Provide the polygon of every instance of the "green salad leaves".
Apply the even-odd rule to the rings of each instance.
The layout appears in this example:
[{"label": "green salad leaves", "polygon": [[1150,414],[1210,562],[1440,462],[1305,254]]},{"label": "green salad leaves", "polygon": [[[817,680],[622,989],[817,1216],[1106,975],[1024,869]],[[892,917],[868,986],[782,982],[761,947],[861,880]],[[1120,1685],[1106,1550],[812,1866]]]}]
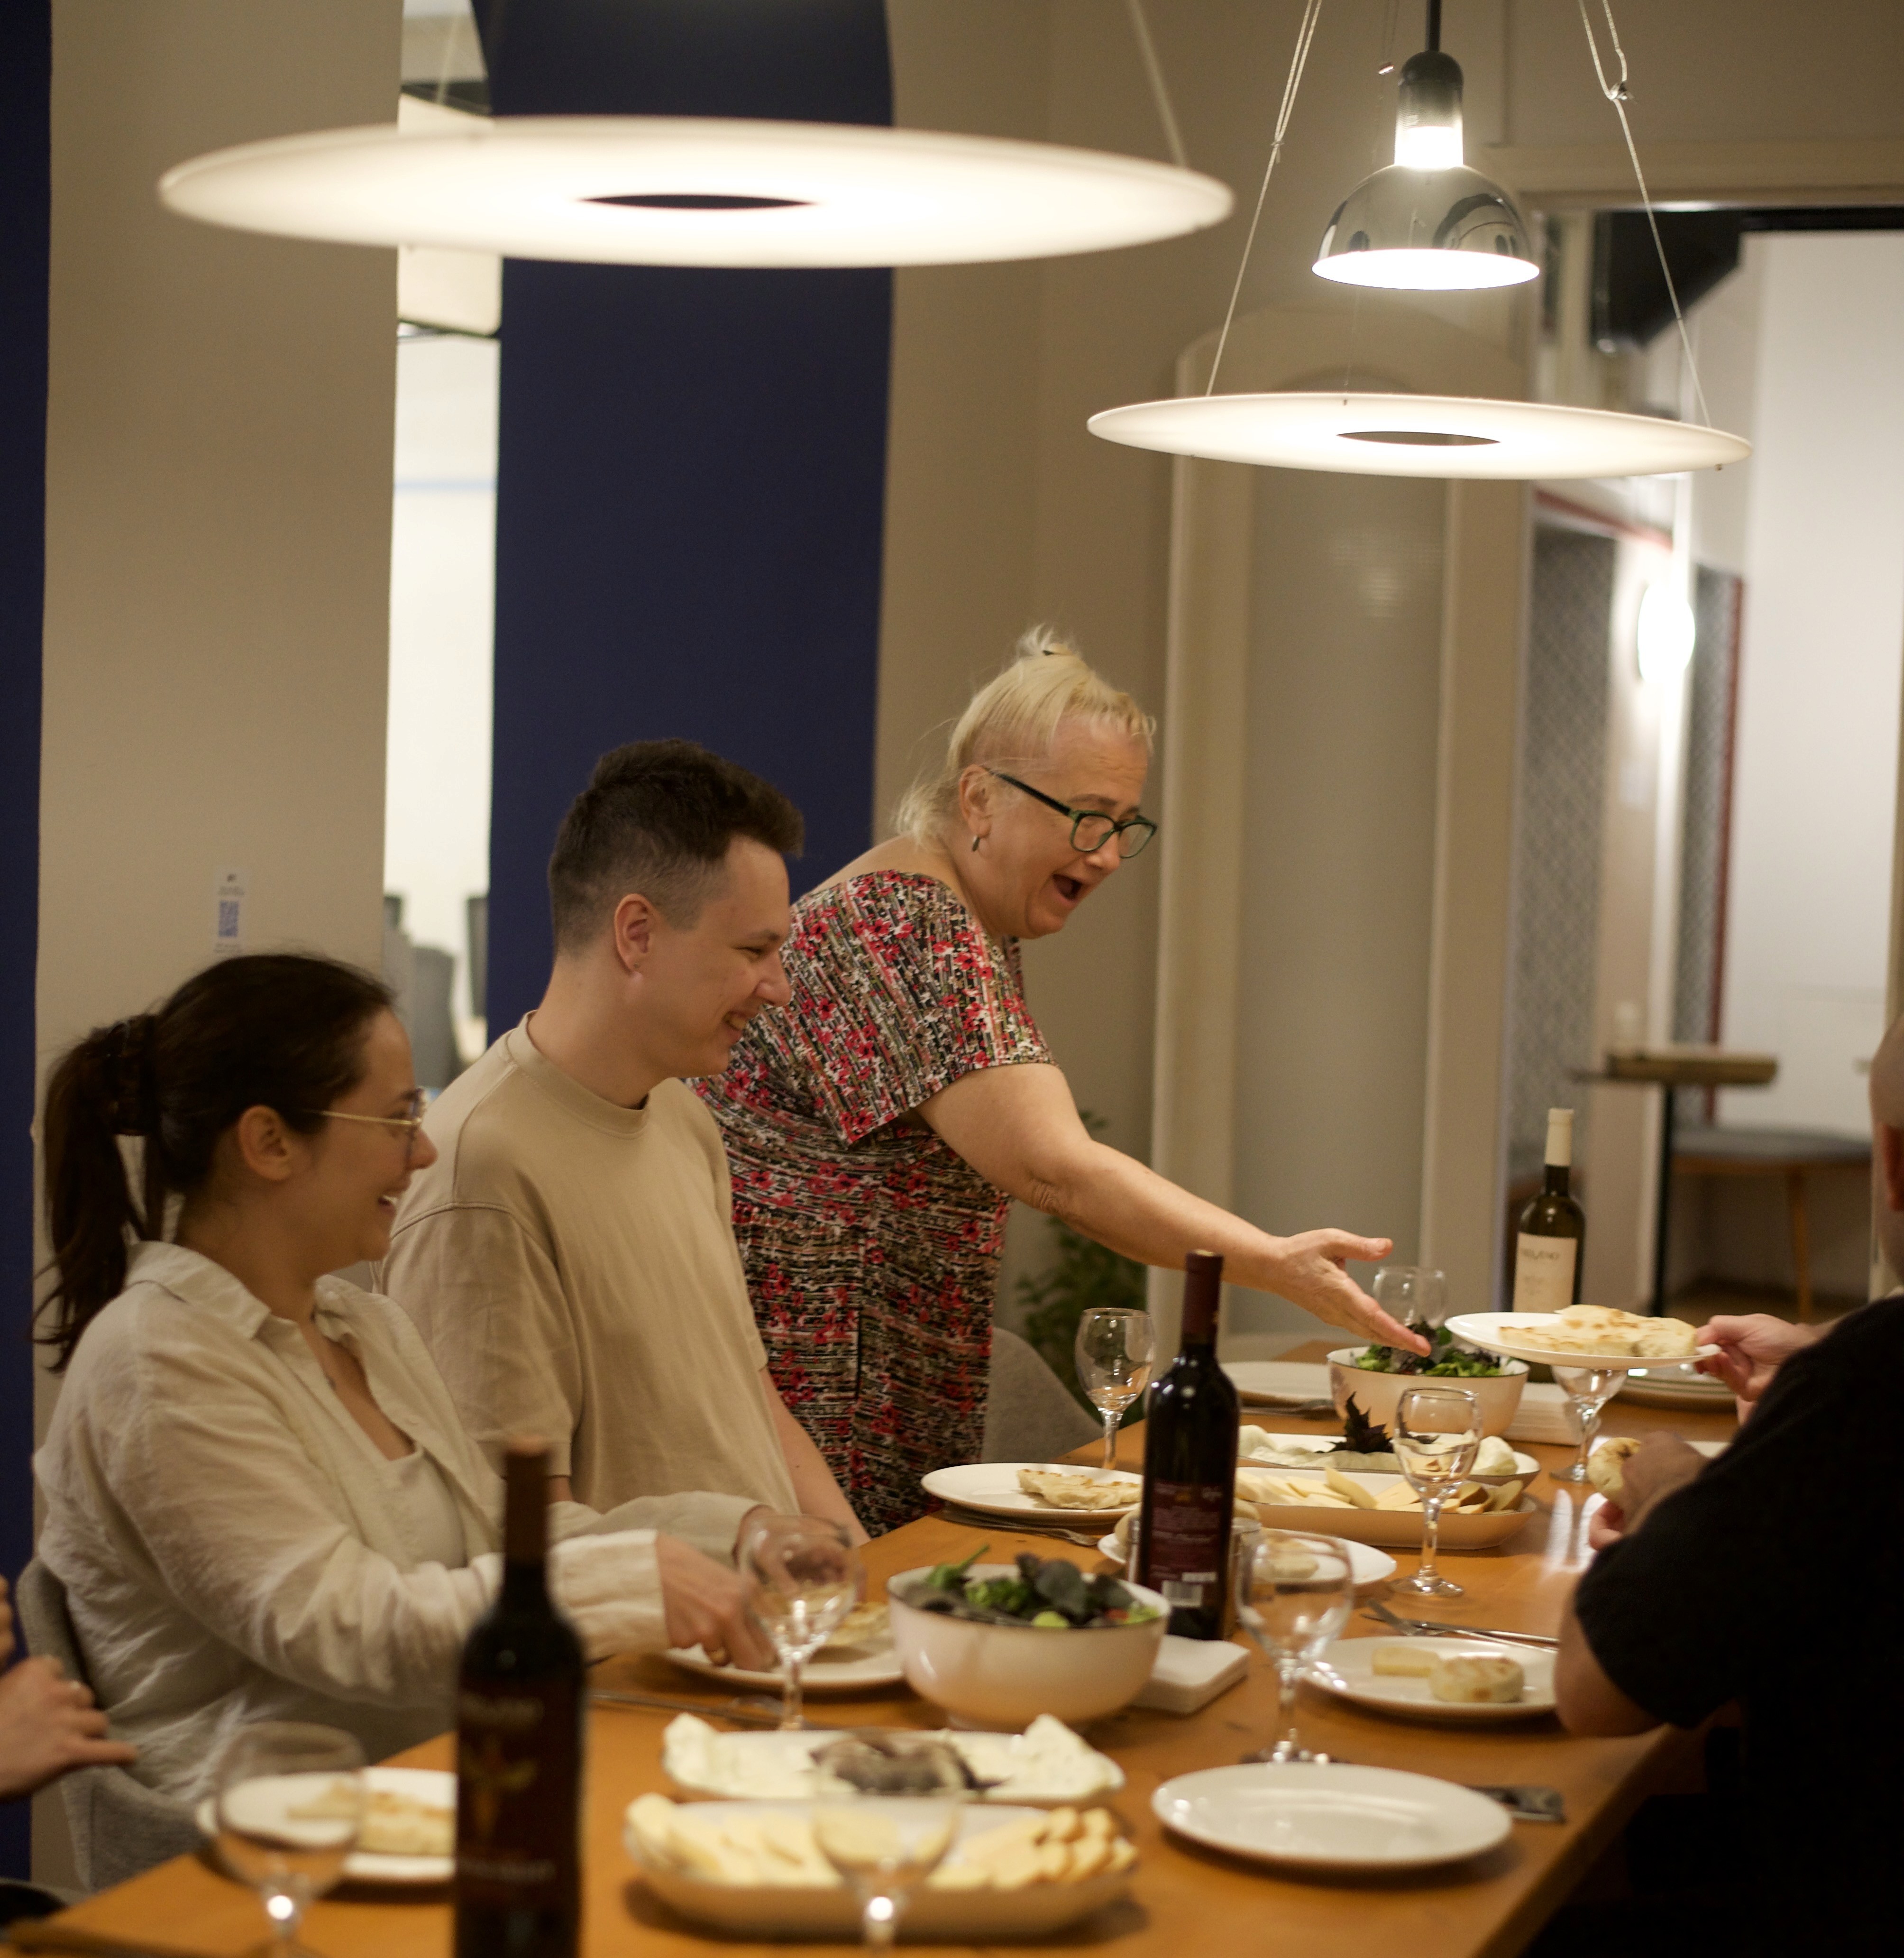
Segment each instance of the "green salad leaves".
[{"label": "green salad leaves", "polygon": [[1371,1345],[1356,1357],[1355,1364],[1359,1369],[1372,1372],[1452,1377],[1497,1377],[1504,1370],[1500,1363],[1490,1355],[1460,1345],[1445,1326],[1430,1329],[1417,1323],[1409,1328],[1429,1339],[1431,1351],[1425,1358],[1404,1350]]},{"label": "green salad leaves", "polygon": [[1048,1629],[1086,1629],[1142,1622],[1159,1615],[1115,1578],[1103,1573],[1087,1574],[1064,1559],[1042,1560],[1027,1552],[1017,1556],[1016,1573],[977,1578],[971,1574],[972,1567],[989,1546],[983,1544],[961,1562],[936,1566],[903,1602],[919,1608],[982,1622]]}]

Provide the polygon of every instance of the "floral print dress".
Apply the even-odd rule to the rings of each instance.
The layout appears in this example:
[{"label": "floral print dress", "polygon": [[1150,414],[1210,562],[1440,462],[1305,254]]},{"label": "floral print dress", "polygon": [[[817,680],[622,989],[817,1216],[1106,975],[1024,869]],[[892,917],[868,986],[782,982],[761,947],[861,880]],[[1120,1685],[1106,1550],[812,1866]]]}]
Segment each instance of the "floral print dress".
[{"label": "floral print dress", "polygon": [[973,1069],[1051,1060],[1024,1001],[1017,941],[993,943],[950,886],[921,874],[875,871],[812,892],[797,905],[785,955],[791,1003],[756,1016],[725,1072],[695,1084],[722,1126],[732,1171],[732,1222],[776,1384],[830,1462],[868,1529],[878,1534],[922,1514],[928,1505],[919,1478],[931,1468],[977,1459],[983,1437],[995,1287],[1010,1199],[923,1126],[903,1118]]}]

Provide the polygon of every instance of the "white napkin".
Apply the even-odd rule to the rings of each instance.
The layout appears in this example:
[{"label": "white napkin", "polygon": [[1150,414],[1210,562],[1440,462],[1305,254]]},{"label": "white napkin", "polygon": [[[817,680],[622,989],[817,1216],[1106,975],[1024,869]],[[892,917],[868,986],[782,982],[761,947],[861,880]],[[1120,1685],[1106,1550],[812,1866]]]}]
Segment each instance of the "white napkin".
[{"label": "white napkin", "polygon": [[1557,1384],[1530,1383],[1524,1387],[1514,1420],[1506,1430],[1506,1437],[1512,1441],[1577,1446],[1580,1437],[1567,1408],[1566,1396]]},{"label": "white napkin", "polygon": [[1249,1669],[1249,1655],[1241,1646],[1225,1640],[1204,1640],[1165,1635],[1151,1678],[1132,1703],[1137,1706],[1184,1715],[1196,1712],[1242,1678]]}]

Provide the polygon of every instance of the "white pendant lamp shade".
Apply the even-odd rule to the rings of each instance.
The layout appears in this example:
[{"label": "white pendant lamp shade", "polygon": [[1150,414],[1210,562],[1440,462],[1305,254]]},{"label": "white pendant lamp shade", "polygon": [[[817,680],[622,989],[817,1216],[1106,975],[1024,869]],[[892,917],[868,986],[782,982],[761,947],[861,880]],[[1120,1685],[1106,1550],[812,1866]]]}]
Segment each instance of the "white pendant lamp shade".
[{"label": "white pendant lamp shade", "polygon": [[693,118],[558,116],[473,119],[468,130],[403,135],[391,125],[319,132],[226,149],[179,164],[160,181],[161,201],[182,215],[242,230],[367,246],[429,246],[530,258],[681,266],[835,267],[979,262],[1094,251],[1159,240],[1211,226],[1229,214],[1232,193],[1213,178],[1149,160],[1040,144],[883,127]]},{"label": "white pendant lamp shade", "polygon": [[1218,394],[1147,402],[1106,410],[1090,418],[1092,433],[1132,446],[1226,461],[1337,472],[1413,477],[1530,480],[1607,477],[1694,470],[1744,461],[1751,452],[1747,441],[1715,429],[1655,417],[1536,403],[1420,394],[1328,392]]},{"label": "white pendant lamp shade", "polygon": [[1339,207],[1326,230],[1314,271],[1341,283],[1404,290],[1472,290],[1522,283],[1539,276],[1520,215],[1504,189],[1463,163],[1461,70],[1448,55],[1430,52],[1415,55],[1406,65],[1400,84],[1394,163],[1367,177]]}]

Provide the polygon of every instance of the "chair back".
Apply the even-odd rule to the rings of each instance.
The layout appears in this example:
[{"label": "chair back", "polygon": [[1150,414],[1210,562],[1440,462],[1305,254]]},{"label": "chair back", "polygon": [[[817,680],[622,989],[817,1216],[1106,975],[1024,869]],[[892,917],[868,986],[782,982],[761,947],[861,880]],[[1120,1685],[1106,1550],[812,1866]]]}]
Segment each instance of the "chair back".
[{"label": "chair back", "polygon": [[1038,1352],[1020,1335],[995,1326],[982,1459],[988,1462],[1043,1462],[1054,1460],[1093,1441],[1102,1431],[1093,1417],[1083,1409]]}]

